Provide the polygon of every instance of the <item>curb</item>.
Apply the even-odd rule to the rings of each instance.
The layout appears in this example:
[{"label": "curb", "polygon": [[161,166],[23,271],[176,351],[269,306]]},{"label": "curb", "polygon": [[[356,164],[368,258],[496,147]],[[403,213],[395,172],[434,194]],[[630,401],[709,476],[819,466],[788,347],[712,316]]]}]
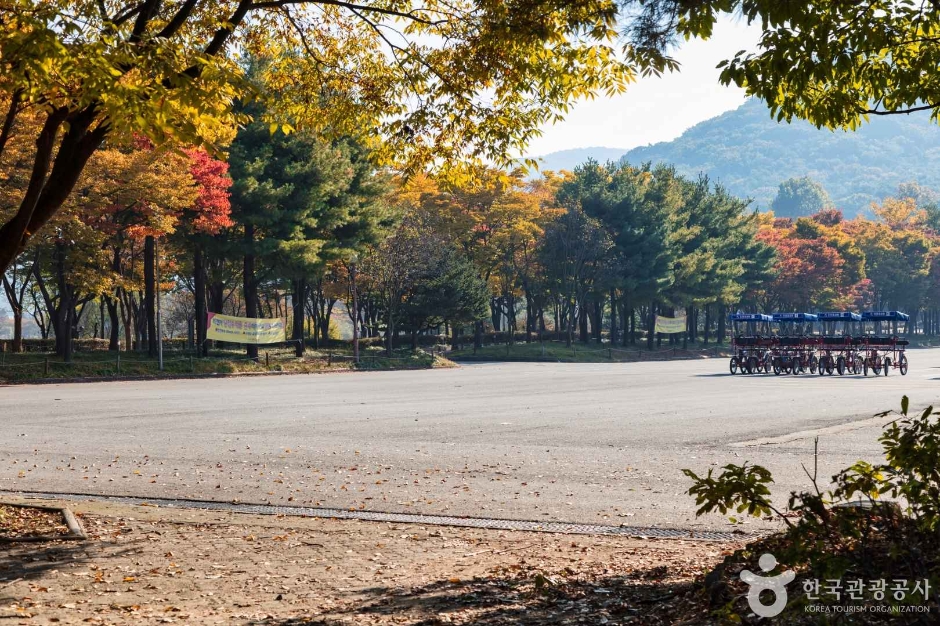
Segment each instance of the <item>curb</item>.
[{"label": "curb", "polygon": [[81,524],[68,507],[61,507],[36,504],[5,502],[7,501],[0,500],[0,504],[12,507],[37,509],[52,512],[58,512],[63,518],[69,530],[69,534],[65,535],[50,535],[34,536],[18,538],[0,538],[0,543],[31,543],[36,542],[59,541],[65,540],[70,541],[86,541],[88,537]]},{"label": "curb", "polygon": [[440,369],[454,369],[447,367],[435,367],[419,368],[412,368],[358,369],[353,368],[339,369],[326,369],[315,371],[300,371],[296,372],[278,371],[254,372],[214,373],[156,375],[83,377],[69,378],[42,378],[18,381],[6,381],[0,378],[0,387],[8,386],[83,383],[120,382],[199,379],[216,378],[233,378],[259,376],[310,375],[392,371],[420,371]]},{"label": "curb", "polygon": [[97,502],[180,510],[190,509],[241,514],[365,521],[371,522],[407,523],[435,526],[601,536],[616,536],[652,540],[665,540],[676,539],[723,542],[745,541],[759,537],[762,533],[749,533],[738,530],[728,531],[700,529],[614,525],[558,521],[490,518],[348,509],[229,502],[165,498],[154,498],[76,493],[34,492],[4,492],[31,498]]}]

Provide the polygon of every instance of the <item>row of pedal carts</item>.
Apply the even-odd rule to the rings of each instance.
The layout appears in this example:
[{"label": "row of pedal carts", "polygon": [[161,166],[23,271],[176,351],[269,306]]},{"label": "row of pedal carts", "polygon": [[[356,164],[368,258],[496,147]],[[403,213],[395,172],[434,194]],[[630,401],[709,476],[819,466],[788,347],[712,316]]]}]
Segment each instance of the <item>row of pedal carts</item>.
[{"label": "row of pedal carts", "polygon": [[729,315],[733,328],[730,372],[745,374],[773,373],[777,375],[806,373],[822,375],[871,374],[877,376],[895,369],[903,375],[907,374],[909,365],[905,351],[909,342],[903,338],[909,318],[907,314],[896,311],[868,311],[864,312],[776,313],[769,315],[758,313],[736,313]]}]

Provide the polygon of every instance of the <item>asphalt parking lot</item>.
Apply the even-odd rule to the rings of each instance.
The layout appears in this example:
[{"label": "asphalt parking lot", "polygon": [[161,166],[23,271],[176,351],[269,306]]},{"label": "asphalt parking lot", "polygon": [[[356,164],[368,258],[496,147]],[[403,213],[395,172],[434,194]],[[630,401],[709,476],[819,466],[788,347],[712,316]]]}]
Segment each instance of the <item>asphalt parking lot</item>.
[{"label": "asphalt parking lot", "polygon": [[790,490],[809,487],[803,464],[812,470],[814,438],[819,437],[819,476],[824,479],[858,459],[877,460],[881,451],[876,439],[887,418],[873,418],[873,413],[898,407],[902,394],[910,395],[912,407],[921,407],[940,399],[940,350],[910,350],[911,371],[903,376],[729,376],[726,359],[620,364],[485,363],[438,370],[0,387],[0,489],[306,505],[386,511],[597,523],[728,529],[722,517],[696,518],[681,467],[698,471],[747,460],[774,470],[778,500],[784,503]]}]

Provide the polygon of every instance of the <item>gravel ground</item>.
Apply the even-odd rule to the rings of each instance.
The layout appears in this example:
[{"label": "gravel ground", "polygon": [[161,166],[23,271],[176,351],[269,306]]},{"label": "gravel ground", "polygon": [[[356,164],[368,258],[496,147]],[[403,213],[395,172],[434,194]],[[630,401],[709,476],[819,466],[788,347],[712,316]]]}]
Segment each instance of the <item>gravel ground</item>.
[{"label": "gravel ground", "polygon": [[14,624],[247,624],[270,626],[329,624],[646,624],[706,623],[704,600],[692,581],[739,546],[735,544],[677,540],[647,540],[503,531],[489,531],[382,523],[225,514],[84,502],[71,504],[91,537],[87,542],[20,546],[0,552],[0,622]]}]

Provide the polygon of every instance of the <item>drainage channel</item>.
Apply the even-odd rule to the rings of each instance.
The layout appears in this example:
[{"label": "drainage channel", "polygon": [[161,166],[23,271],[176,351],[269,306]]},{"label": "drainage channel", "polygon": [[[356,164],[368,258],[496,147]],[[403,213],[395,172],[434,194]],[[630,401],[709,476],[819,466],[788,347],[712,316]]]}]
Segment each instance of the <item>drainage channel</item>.
[{"label": "drainage channel", "polygon": [[749,533],[700,530],[570,523],[418,514],[398,513],[314,507],[286,506],[161,498],[150,498],[47,492],[1,492],[31,498],[86,501],[98,501],[134,505],[146,504],[165,508],[192,509],[250,514],[339,519],[506,530],[629,537],[633,538],[686,539],[710,541],[743,541],[757,536]]}]

